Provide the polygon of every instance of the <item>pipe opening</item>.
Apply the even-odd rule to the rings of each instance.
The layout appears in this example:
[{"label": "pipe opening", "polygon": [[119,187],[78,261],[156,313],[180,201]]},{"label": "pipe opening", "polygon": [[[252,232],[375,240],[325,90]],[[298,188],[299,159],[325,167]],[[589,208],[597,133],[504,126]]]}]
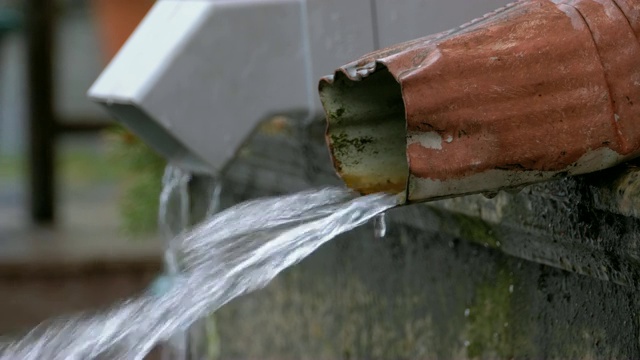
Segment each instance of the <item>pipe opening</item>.
[{"label": "pipe opening", "polygon": [[151,147],[170,162],[178,165],[183,168],[196,173],[209,173],[212,171],[206,163],[196,156],[184,145],[157,123],[146,113],[136,106],[130,104],[112,103],[110,104],[105,104],[107,111]]},{"label": "pipe opening", "polygon": [[405,111],[400,84],[394,78],[384,65],[378,64],[375,71],[363,76],[348,76],[341,72],[337,72],[332,80],[322,80],[320,84],[320,97],[327,116],[327,140],[336,170],[347,186],[364,194],[377,192],[406,193],[408,174],[408,164],[406,154],[406,128]]}]

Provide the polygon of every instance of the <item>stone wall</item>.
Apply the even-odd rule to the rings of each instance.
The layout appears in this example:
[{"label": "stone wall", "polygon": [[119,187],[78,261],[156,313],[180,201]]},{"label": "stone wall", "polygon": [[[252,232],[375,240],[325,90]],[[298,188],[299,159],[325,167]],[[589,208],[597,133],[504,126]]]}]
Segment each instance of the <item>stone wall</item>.
[{"label": "stone wall", "polygon": [[[636,296],[640,267],[640,236],[638,231],[638,170],[630,163],[615,169],[576,178],[566,178],[509,192],[500,192],[491,198],[475,195],[399,208],[388,212],[388,236],[375,239],[372,225],[362,227],[327,244],[303,262],[282,274],[268,287],[225,306],[215,315],[216,331],[210,332],[222,358],[339,359],[506,358],[640,358],[640,302]],[[301,127],[294,116],[270,118],[256,131],[239,152],[237,159],[222,175],[224,207],[252,197],[291,192],[310,187],[340,183],[333,174],[323,140],[323,125],[321,121]],[[211,188],[212,179],[200,178],[192,185],[197,199],[205,199]],[[194,213],[201,213],[206,200],[195,201]]]}]

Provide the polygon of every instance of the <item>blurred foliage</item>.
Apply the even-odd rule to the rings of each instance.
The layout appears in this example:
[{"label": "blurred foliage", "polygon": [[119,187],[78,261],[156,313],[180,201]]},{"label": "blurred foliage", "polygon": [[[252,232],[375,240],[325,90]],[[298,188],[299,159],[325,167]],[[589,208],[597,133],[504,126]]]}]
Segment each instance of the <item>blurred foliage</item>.
[{"label": "blurred foliage", "polygon": [[19,156],[10,156],[3,154],[0,157],[0,179],[12,179],[19,178],[21,174],[25,173],[25,166],[23,157]]},{"label": "blurred foliage", "polygon": [[59,169],[59,173],[63,182],[76,186],[84,185],[89,186],[106,181],[114,181],[118,179],[120,169],[110,164],[109,160],[105,158],[101,152],[96,150],[83,148],[83,149],[61,147],[56,160],[56,165]]},{"label": "blurred foliage", "polygon": [[164,159],[150,148],[136,136],[120,125],[115,125],[106,132],[109,146],[109,160],[122,170],[121,178],[123,189],[123,195],[119,200],[119,204],[122,218],[123,228],[126,232],[132,235],[141,235],[157,231],[157,216],[162,177],[166,163]]},{"label": "blurred foliage", "polygon": [[[101,151],[85,146],[65,146],[64,144],[56,150],[56,167],[62,182],[75,186],[89,186],[106,181],[113,181],[119,178],[120,173],[122,172],[120,168],[104,157]],[[24,154],[19,153],[17,154],[0,154],[0,179],[7,181],[22,181],[28,172],[27,165],[27,160]]]}]

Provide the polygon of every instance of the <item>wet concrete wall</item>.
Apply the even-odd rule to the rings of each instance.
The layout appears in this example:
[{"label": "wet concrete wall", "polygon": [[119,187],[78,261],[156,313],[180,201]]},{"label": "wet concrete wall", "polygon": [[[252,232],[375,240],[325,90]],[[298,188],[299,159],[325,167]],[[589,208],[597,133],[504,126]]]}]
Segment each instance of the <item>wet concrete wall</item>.
[{"label": "wet concrete wall", "polygon": [[[388,214],[388,234],[383,238],[375,238],[371,224],[342,236],[319,249],[316,253],[280,276],[269,287],[227,305],[214,316],[209,336],[212,347],[219,350],[220,358],[363,359],[494,358],[640,358],[640,302],[637,297],[640,266],[640,240],[637,208],[638,169],[629,164],[605,172],[527,187],[516,193],[499,192],[493,198],[477,195],[398,208]],[[333,174],[323,143],[323,122],[298,127],[296,117],[276,117],[266,122],[251,137],[222,177],[224,207],[252,197],[291,192],[315,186],[340,183]],[[193,183],[194,214],[201,213],[211,188],[212,179],[200,178]]]}]

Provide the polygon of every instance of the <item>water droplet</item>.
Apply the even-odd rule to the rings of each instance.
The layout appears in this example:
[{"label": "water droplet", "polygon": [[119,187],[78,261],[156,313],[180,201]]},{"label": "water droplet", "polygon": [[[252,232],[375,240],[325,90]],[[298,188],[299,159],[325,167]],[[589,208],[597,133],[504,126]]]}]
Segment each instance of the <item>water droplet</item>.
[{"label": "water droplet", "polygon": [[509,287],[509,293],[513,293],[514,289],[514,285],[512,283]]},{"label": "water droplet", "polygon": [[501,247],[501,242],[500,241],[496,241],[496,247]]},{"label": "water droplet", "polygon": [[464,342],[464,346],[467,347],[471,346],[470,345],[470,341],[466,340]]},{"label": "water droplet", "polygon": [[381,239],[385,237],[387,230],[386,217],[385,213],[380,213],[379,215],[375,216],[373,221],[374,227],[374,235],[376,239]]},{"label": "water droplet", "polygon": [[464,313],[465,317],[468,317],[470,314],[470,309],[468,308],[466,309],[465,309]]},{"label": "water droplet", "polygon": [[509,325],[509,323],[507,322],[506,323],[505,321],[504,326],[506,329]]}]

